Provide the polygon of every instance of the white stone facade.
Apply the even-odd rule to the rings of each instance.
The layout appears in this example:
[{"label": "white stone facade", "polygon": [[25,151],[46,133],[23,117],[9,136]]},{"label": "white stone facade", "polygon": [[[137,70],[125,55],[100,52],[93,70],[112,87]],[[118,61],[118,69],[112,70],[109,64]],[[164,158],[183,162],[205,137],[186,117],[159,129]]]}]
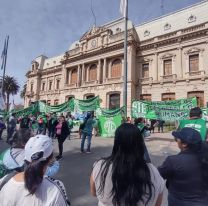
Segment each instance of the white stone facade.
[{"label": "white stone facade", "polygon": [[[128,111],[129,113],[132,99],[147,99],[155,101],[184,98],[194,96],[198,97],[200,106],[205,106],[208,101],[208,16],[208,1],[204,1],[192,6],[135,27],[129,20],[128,25]],[[32,67],[27,74],[27,90],[25,100],[25,107],[27,107],[31,101],[44,100],[52,105],[64,103],[68,98],[72,96],[78,99],[83,99],[93,95],[99,95],[101,100],[101,106],[105,108],[109,108],[111,99],[113,94],[120,94],[120,101],[117,96],[117,105],[119,100],[122,107],[123,99],[123,61],[124,23],[122,19],[118,19],[101,27],[93,28],[82,36],[80,40],[71,45],[69,51],[57,57],[49,58],[42,56],[37,57],[32,63]]]}]

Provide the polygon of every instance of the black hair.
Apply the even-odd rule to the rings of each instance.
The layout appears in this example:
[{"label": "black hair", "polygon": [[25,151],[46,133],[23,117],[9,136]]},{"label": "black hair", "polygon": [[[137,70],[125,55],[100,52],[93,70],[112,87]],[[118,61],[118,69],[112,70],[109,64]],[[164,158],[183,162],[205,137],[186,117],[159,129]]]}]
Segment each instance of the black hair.
[{"label": "black hair", "polygon": [[34,154],[35,159],[31,162],[25,161],[25,163],[26,163],[24,176],[25,184],[26,189],[28,190],[30,194],[34,195],[38,187],[41,183],[43,179],[44,173],[44,169],[49,162],[53,155],[52,153],[47,159],[43,161],[39,161],[39,160],[43,155],[43,153],[41,152]]},{"label": "black hair", "polygon": [[30,129],[24,128],[22,128],[20,129],[14,133],[14,135],[12,137],[11,143],[13,148],[24,148],[25,144],[26,144],[30,137],[32,137],[32,133]]},{"label": "black hair", "polygon": [[124,205],[125,206],[136,206],[140,200],[145,203],[145,205],[149,202],[153,194],[152,184],[151,179],[149,167],[144,159],[144,142],[141,133],[135,125],[124,123],[119,127],[118,127],[115,133],[115,138],[112,153],[108,158],[102,158],[102,162],[98,177],[100,174],[101,181],[100,185],[98,189],[98,194],[103,195],[105,185],[105,181],[111,165],[112,165],[112,175],[111,179],[113,185],[111,193],[113,205],[118,206]]},{"label": "black hair", "polygon": [[208,171],[207,173],[208,169],[208,142],[200,142],[196,144],[187,144],[187,146],[188,150],[189,150],[196,154],[200,163],[201,163],[202,175],[204,187],[204,190],[208,192]]},{"label": "black hair", "polygon": [[137,126],[138,124],[143,122],[144,120],[144,118],[140,117],[141,118],[137,118],[134,120],[134,124]]},{"label": "black hair", "polygon": [[191,117],[196,117],[201,118],[202,112],[202,111],[199,107],[195,107],[191,109],[189,115]]}]

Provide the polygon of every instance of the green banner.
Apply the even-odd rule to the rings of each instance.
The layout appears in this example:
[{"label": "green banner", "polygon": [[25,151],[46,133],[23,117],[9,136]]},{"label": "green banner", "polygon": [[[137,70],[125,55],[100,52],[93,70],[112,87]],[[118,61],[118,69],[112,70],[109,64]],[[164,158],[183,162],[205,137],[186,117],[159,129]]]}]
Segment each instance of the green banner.
[{"label": "green banner", "polygon": [[99,131],[101,136],[104,137],[114,137],[115,131],[121,124],[122,122],[122,117],[124,116],[125,112],[125,107],[120,107],[122,108],[112,109],[108,110],[110,109],[97,108],[96,113],[97,118],[98,116],[99,122]]},{"label": "green banner", "polygon": [[121,124],[122,118],[121,114],[117,114],[117,115],[109,117],[110,116],[100,116],[99,119],[99,127],[100,135],[103,137],[114,137],[115,131]]},{"label": "green banner", "polygon": [[100,101],[99,96],[96,96],[96,97],[84,100],[82,100],[74,99],[74,112],[92,111],[94,111],[98,108],[100,107]]},{"label": "green banner", "polygon": [[59,113],[73,111],[74,109],[74,99],[72,99],[69,101],[59,105],[51,106],[48,105],[43,102],[39,102],[39,112],[44,113]]},{"label": "green banner", "polygon": [[63,103],[63,104],[51,106],[46,104],[46,103],[39,101],[36,102],[30,106],[24,109],[18,110],[13,110],[9,112],[2,111],[1,113],[4,114],[6,114],[6,116],[12,113],[16,113],[17,118],[18,117],[31,114],[33,115],[37,113],[37,112],[44,113],[60,113],[73,111],[77,112],[77,111],[81,112],[86,111],[94,111],[98,108],[100,107],[100,101],[99,96],[85,100],[82,100],[72,99],[67,102]]},{"label": "green banner", "polygon": [[167,101],[156,102],[140,101],[133,101],[132,104],[132,117],[134,118],[143,117],[149,119],[171,120],[173,121],[188,118],[190,109],[197,106],[197,102],[196,98],[192,98],[188,99],[184,99]]}]

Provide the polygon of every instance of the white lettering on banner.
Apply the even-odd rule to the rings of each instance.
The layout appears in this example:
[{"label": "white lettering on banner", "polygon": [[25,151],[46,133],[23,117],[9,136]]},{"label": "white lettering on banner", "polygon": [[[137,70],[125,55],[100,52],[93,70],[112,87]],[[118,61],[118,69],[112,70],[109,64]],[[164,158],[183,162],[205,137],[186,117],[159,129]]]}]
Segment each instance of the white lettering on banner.
[{"label": "white lettering on banner", "polygon": [[109,119],[104,123],[104,127],[107,133],[110,134],[114,134],[114,133],[116,129],[116,124],[112,121],[114,120]]}]

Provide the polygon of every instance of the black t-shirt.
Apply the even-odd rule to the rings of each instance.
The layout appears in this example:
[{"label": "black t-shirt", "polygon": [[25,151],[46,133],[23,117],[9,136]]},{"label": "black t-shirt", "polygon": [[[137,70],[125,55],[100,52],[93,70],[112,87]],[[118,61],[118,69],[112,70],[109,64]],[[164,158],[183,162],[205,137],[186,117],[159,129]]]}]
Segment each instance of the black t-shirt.
[{"label": "black t-shirt", "polygon": [[190,151],[183,151],[176,155],[171,156],[167,157],[162,166],[161,165],[158,169],[162,177],[167,180],[167,185],[169,193],[169,206],[204,206],[208,205],[208,198],[203,186],[203,181],[201,166],[200,162],[196,154],[195,154]]}]

